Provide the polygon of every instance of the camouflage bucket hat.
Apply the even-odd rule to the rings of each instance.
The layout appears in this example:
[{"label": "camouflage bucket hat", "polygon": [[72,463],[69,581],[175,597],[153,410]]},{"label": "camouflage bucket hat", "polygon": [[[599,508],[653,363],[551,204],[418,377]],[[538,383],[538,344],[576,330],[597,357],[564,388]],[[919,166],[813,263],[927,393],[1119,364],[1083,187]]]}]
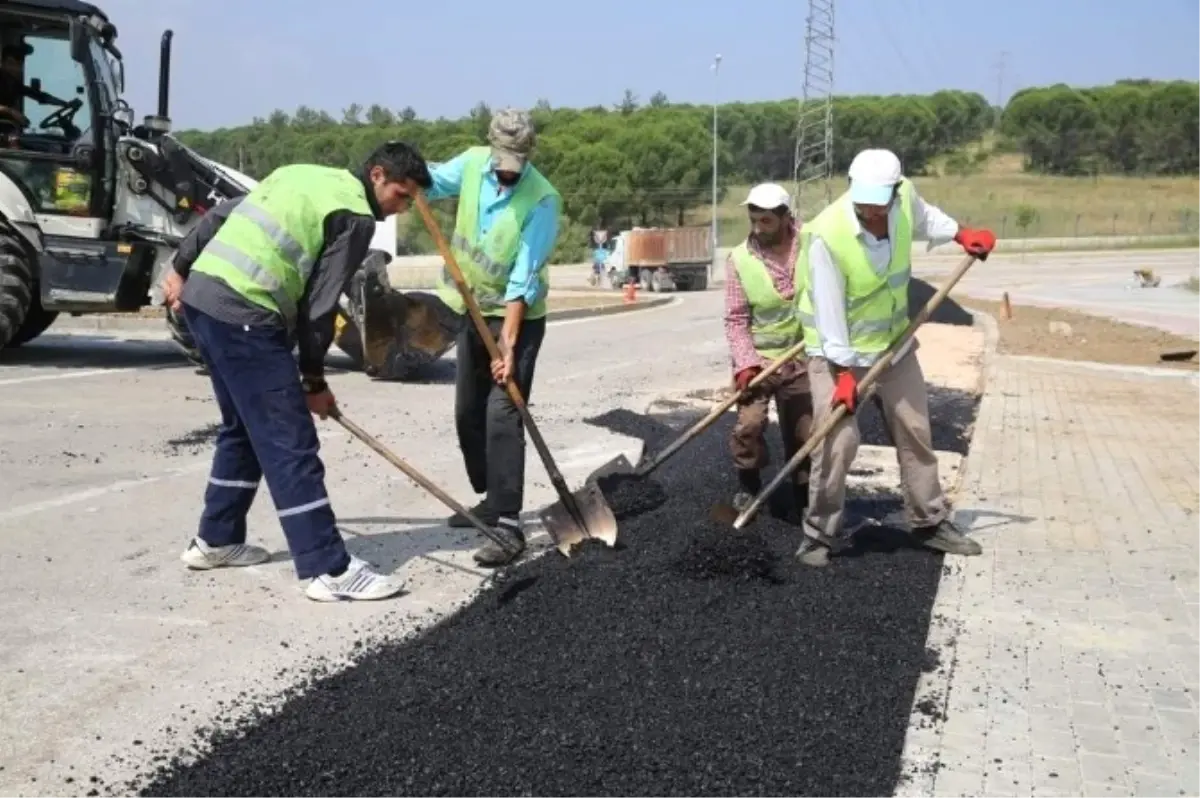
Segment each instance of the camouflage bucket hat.
[{"label": "camouflage bucket hat", "polygon": [[492,148],[493,167],[500,171],[518,172],[523,168],[536,141],[536,136],[531,116],[526,112],[510,108],[506,108],[493,115],[489,128],[488,140]]}]

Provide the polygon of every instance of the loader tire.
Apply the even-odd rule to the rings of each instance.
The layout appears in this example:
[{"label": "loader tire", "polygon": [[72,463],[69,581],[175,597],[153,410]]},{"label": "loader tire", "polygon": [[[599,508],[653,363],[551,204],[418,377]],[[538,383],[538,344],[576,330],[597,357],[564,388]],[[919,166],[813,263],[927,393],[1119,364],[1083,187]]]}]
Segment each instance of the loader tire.
[{"label": "loader tire", "polygon": [[6,347],[20,345],[19,334],[25,323],[34,299],[34,275],[28,252],[15,232],[7,228],[0,228],[0,351]]},{"label": "loader tire", "polygon": [[53,323],[59,315],[57,311],[48,311],[43,308],[35,289],[31,305],[22,325],[8,346],[16,347],[35,339],[47,330]]},{"label": "loader tire", "polygon": [[197,349],[193,338],[183,318],[168,307],[165,314],[168,329],[171,339],[176,346],[192,365],[196,367],[199,373],[207,373],[206,367]]}]

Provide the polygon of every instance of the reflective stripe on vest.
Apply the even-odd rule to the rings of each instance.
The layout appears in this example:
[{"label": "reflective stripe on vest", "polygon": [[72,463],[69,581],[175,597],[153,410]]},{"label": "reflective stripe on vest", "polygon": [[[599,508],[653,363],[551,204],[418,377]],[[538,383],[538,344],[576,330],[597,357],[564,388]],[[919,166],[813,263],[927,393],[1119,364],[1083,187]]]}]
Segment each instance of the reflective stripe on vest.
[{"label": "reflective stripe on vest", "polygon": [[[548,197],[553,197],[557,206],[560,201],[559,194],[537,169],[530,166],[517,184],[506,208],[499,212],[487,233],[480,236],[479,201],[483,186],[484,173],[490,164],[491,152],[490,147],[474,147],[467,150],[454,232],[451,238],[451,247],[464,277],[484,315],[503,315],[508,279],[520,248],[520,236],[526,220],[534,208]],[[438,294],[455,312],[465,313],[465,305],[447,268],[443,268]],[[540,296],[526,312],[525,318],[534,319],[545,316],[545,299],[549,284],[549,262],[541,264],[538,272],[541,288]]]},{"label": "reflective stripe on vest", "polygon": [[804,327],[804,337],[808,350],[813,353],[821,351],[821,339],[814,322],[808,259],[808,251],[813,235],[819,235],[829,250],[835,265],[846,278],[846,318],[851,347],[863,360],[874,361],[908,326],[907,291],[911,276],[912,214],[912,186],[906,179],[898,192],[899,216],[891,249],[892,257],[887,269],[882,275],[877,274],[857,233],[856,220],[847,192],[803,228],[800,258],[805,287],[799,293],[798,311]]},{"label": "reflective stripe on vest", "polygon": [[750,250],[744,241],[736,247],[731,254],[737,278],[745,293],[751,309],[751,334],[756,352],[765,359],[774,360],[802,339],[802,330],[795,301],[783,299],[775,287],[766,264]]},{"label": "reflective stripe on vest", "polygon": [[281,314],[288,327],[294,327],[300,301],[323,247],[325,219],[333,212],[344,210],[367,216],[374,216],[364,186],[359,178],[346,170],[312,165],[294,165],[281,168],[272,173],[236,206],[192,266],[192,270],[219,278],[248,300]]}]

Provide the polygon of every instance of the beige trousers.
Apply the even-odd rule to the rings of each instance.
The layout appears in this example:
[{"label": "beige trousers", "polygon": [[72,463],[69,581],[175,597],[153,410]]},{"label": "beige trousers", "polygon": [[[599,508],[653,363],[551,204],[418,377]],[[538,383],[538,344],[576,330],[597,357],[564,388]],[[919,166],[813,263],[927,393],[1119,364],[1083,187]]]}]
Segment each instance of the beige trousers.
[{"label": "beige trousers", "polygon": [[[915,352],[910,352],[883,372],[875,385],[884,420],[896,450],[904,497],[910,523],[915,527],[936,525],[947,517],[949,509],[940,485],[937,459],[932,446],[926,383]],[[857,420],[848,415],[839,422],[812,455],[809,489],[809,504],[804,521],[804,534],[830,544],[837,543],[841,537],[847,475],[861,443]],[[817,428],[830,413],[835,377],[827,360],[818,357],[809,359],[808,368],[815,414],[813,429]],[[867,369],[855,369],[854,374],[861,380]]]}]

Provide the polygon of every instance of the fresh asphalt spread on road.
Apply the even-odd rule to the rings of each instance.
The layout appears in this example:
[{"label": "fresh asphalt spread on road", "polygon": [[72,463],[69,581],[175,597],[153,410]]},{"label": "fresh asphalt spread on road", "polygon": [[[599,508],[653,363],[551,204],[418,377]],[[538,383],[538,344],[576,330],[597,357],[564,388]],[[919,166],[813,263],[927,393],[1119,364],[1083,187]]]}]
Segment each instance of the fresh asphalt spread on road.
[{"label": "fresh asphalt spread on road", "polygon": [[[612,794],[888,795],[894,791],[917,678],[937,660],[924,646],[943,557],[910,547],[901,531],[878,526],[825,569],[805,570],[791,558],[800,536],[796,525],[766,513],[741,535],[709,519],[710,507],[731,497],[727,418],[654,474],[662,493],[639,516],[624,512],[618,549],[584,547],[569,561],[552,552],[503,571],[469,606],[405,640],[364,643],[354,664],[335,673],[316,671],[269,711],[257,711],[267,696],[231,696],[229,716],[176,751],[131,751],[145,762],[142,778],[114,790],[145,795]],[[959,392],[931,388],[931,415],[939,447],[961,450],[977,403]],[[645,439],[651,454],[677,432],[683,419],[643,416],[619,409],[588,422]],[[901,506],[896,496],[878,495],[852,499],[849,518],[884,518]],[[865,443],[888,443],[875,409],[860,410]]]}]

